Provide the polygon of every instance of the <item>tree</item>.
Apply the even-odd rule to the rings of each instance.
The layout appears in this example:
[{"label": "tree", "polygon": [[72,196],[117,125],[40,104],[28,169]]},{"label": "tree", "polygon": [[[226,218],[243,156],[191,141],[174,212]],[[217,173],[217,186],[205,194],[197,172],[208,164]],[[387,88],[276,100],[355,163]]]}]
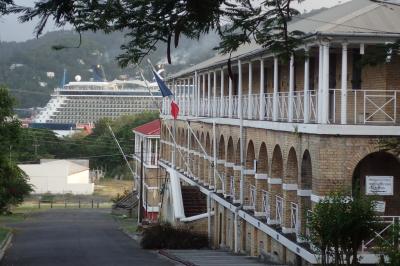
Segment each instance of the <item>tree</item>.
[{"label": "tree", "polygon": [[[294,47],[300,42],[301,32],[288,32],[288,22],[300,12],[292,8],[292,3],[302,0],[267,0],[257,4],[248,0],[145,0],[132,1],[128,0],[94,0],[90,1],[74,0],[69,1],[49,0],[36,1],[34,7],[24,7],[8,4],[7,12],[21,13],[20,20],[24,22],[30,21],[35,18],[39,18],[39,22],[36,27],[36,33],[39,37],[47,22],[52,19],[59,28],[70,23],[77,32],[92,31],[103,31],[107,33],[118,31],[126,32],[127,42],[121,46],[123,52],[118,58],[121,65],[126,66],[131,63],[138,63],[147,55],[155,50],[158,42],[167,43],[167,54],[168,62],[171,63],[170,51],[172,45],[178,47],[181,36],[185,36],[191,39],[198,39],[205,33],[212,31],[218,32],[222,40],[217,49],[224,53],[230,53],[236,50],[240,45],[254,41],[288,57],[294,51]],[[57,49],[64,47],[58,45]]]},{"label": "tree", "polygon": [[0,149],[3,151],[0,155],[0,213],[4,213],[9,212],[10,206],[22,203],[25,196],[29,194],[32,190],[31,186],[28,183],[26,176],[12,160],[11,156],[8,156],[8,152],[3,152],[5,151],[11,150],[12,146],[18,143],[20,135],[20,124],[18,120],[13,117],[13,107],[14,101],[9,94],[7,89],[3,87],[0,87]]},{"label": "tree", "polygon": [[357,192],[351,197],[343,193],[335,193],[317,203],[312,213],[309,218],[307,226],[309,230],[309,236],[306,237],[312,245],[321,256],[321,261],[322,265],[327,265],[332,261],[337,265],[358,265],[358,251],[362,245],[362,241],[369,239],[374,235],[374,230],[378,229],[379,225],[378,218],[375,213],[373,200]]}]

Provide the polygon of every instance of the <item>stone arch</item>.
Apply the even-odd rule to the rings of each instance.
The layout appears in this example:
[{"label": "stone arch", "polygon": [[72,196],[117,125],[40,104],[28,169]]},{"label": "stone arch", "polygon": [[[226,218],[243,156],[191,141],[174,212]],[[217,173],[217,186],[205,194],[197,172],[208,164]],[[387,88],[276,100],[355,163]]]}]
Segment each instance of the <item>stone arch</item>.
[{"label": "stone arch", "polygon": [[235,160],[235,154],[233,141],[232,137],[229,137],[227,147],[227,162],[232,162],[232,164]]},{"label": "stone arch", "polygon": [[303,154],[301,166],[301,170],[299,178],[300,178],[299,182],[298,182],[300,189],[307,190],[311,190],[312,188],[312,163],[310,154],[308,150],[305,150]]},{"label": "stone arch", "polygon": [[247,146],[246,153],[246,157],[245,168],[248,169],[254,169],[254,161],[256,157],[255,158],[255,153],[254,144],[252,140],[250,140]]},{"label": "stone arch", "polygon": [[282,178],[283,176],[283,159],[281,149],[279,145],[276,145],[274,149],[272,157],[271,170],[271,177],[274,178]]},{"label": "stone arch", "polygon": [[208,155],[210,156],[211,154],[212,145],[210,140],[210,136],[208,132],[206,135],[206,142],[205,142],[206,144],[205,149]]},{"label": "stone arch", "polygon": [[225,160],[225,142],[224,137],[225,136],[221,135],[219,143],[218,158],[218,159],[223,160]]},{"label": "stone arch", "polygon": [[389,216],[396,216],[400,215],[400,208],[399,210],[400,202],[400,160],[390,153],[382,151],[378,152],[374,152],[369,154],[359,161],[353,173],[352,186],[353,193],[357,190],[361,191],[361,193],[367,194],[366,181],[368,175],[372,181],[375,180],[379,181],[380,180],[393,178],[392,188],[393,190],[393,195],[379,195],[379,193],[375,193],[376,200],[383,201],[385,202],[385,208],[384,215]]},{"label": "stone arch", "polygon": [[235,163],[236,165],[240,165],[241,163],[240,157],[241,149],[240,139],[238,139],[235,152]]},{"label": "stone arch", "polygon": [[257,164],[257,173],[261,173],[266,174],[268,173],[268,157],[267,148],[265,142],[262,142],[261,146],[260,147]]},{"label": "stone arch", "polygon": [[288,157],[287,159],[285,176],[283,181],[284,183],[293,184],[297,184],[298,178],[298,168],[297,155],[295,149],[292,147],[289,151]]}]

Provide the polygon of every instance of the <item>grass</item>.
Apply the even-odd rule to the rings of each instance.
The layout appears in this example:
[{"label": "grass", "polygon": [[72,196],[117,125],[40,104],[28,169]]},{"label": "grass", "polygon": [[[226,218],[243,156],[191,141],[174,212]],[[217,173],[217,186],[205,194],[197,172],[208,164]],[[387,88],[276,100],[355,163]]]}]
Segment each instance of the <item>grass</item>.
[{"label": "grass", "polygon": [[26,215],[25,213],[17,212],[19,213],[15,213],[7,215],[0,215],[0,226],[3,225],[10,223],[14,223],[23,221],[26,217]]},{"label": "grass", "polygon": [[112,215],[122,229],[129,234],[133,234],[137,232],[137,217],[133,216],[134,217],[128,217],[125,215]]},{"label": "grass", "polygon": [[118,194],[122,194],[126,190],[131,190],[133,185],[133,181],[122,180],[106,179],[102,179],[100,182],[95,185],[95,190],[93,196],[103,197],[109,199],[109,200],[114,197]]},{"label": "grass", "polygon": [[0,227],[0,243],[4,243],[3,242],[7,236],[8,234],[11,230],[11,229],[3,227]]}]

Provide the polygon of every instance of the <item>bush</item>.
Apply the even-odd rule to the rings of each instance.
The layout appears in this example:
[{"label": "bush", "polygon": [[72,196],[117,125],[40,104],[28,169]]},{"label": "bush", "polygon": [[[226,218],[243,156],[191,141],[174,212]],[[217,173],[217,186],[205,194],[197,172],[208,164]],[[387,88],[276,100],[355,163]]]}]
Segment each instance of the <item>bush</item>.
[{"label": "bush", "polygon": [[144,229],[143,233],[143,237],[140,244],[145,249],[197,249],[209,247],[208,246],[209,243],[207,235],[191,231],[185,228],[175,228],[168,224],[157,224]]}]

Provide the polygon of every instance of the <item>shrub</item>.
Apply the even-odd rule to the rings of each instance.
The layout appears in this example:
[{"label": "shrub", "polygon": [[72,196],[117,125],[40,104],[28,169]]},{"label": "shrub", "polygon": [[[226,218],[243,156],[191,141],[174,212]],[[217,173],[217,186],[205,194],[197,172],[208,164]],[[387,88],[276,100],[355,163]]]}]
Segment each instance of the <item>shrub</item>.
[{"label": "shrub", "polygon": [[156,224],[144,229],[143,233],[143,237],[140,244],[145,249],[198,249],[208,247],[209,242],[207,235],[191,231],[185,228],[175,228],[168,224]]}]

